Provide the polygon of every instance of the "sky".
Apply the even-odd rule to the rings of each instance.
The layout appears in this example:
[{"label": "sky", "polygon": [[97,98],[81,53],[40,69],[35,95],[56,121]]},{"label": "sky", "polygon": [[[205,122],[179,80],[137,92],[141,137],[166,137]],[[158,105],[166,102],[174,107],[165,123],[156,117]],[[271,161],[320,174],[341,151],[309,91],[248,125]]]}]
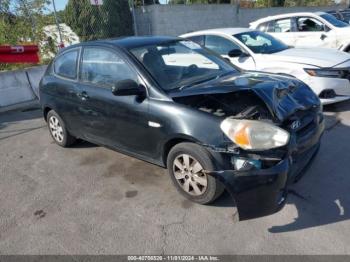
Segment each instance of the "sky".
[{"label": "sky", "polygon": [[[55,0],[56,8],[57,11],[63,10],[65,7],[68,1],[69,0]],[[52,12],[53,10],[52,2],[49,6],[48,4],[48,7]]]}]

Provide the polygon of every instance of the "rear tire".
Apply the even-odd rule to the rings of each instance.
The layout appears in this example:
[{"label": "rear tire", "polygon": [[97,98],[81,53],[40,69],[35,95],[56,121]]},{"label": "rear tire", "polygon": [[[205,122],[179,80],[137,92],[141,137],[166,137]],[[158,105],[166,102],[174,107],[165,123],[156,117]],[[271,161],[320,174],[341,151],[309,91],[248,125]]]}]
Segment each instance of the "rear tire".
[{"label": "rear tire", "polygon": [[55,142],[57,144],[63,147],[67,147],[73,144],[76,140],[76,138],[71,135],[70,134],[66,128],[65,124],[62,119],[54,110],[50,110],[47,115],[47,123],[49,130],[51,136]]},{"label": "rear tire", "polygon": [[202,204],[209,204],[219,197],[224,192],[224,187],[221,182],[217,180],[213,177],[204,173],[203,170],[211,171],[215,171],[215,164],[213,158],[207,150],[201,146],[194,143],[189,143],[180,143],[174,146],[170,151],[167,158],[167,165],[168,171],[173,182],[178,191],[185,197],[190,200]]}]

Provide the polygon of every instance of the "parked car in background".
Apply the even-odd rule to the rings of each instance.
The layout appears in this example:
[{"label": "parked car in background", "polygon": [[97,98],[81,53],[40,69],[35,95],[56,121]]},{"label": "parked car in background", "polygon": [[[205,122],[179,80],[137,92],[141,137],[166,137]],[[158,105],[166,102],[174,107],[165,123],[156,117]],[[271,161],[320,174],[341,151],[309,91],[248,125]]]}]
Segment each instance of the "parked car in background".
[{"label": "parked car in background", "polygon": [[338,49],[342,51],[349,52],[350,50],[350,26],[349,24],[339,20],[332,15],[324,12],[307,12],[303,13],[294,13],[271,16],[257,20],[257,21],[250,23],[250,28],[259,30],[270,34],[286,43],[288,45],[299,47],[326,47]]},{"label": "parked car in background", "polygon": [[65,147],[71,145],[77,137],[121,152],[167,168],[173,183],[180,193],[192,201],[203,204],[213,202],[226,188],[237,207],[240,220],[268,215],[280,210],[285,204],[289,184],[298,179],[317,153],[324,128],[324,121],[320,101],[308,86],[292,77],[252,72],[242,72],[216,54],[191,41],[170,37],[131,37],[114,40],[103,40],[78,44],[61,50],[48,68],[40,84],[40,100],[51,136],[58,145]]},{"label": "parked car in background", "polygon": [[342,9],[338,10],[334,10],[326,12],[336,17],[337,19],[349,24],[350,22],[350,9]]},{"label": "parked car in background", "polygon": [[350,99],[350,54],[336,50],[323,48],[293,48],[283,43],[279,40],[270,35],[257,30],[241,28],[224,28],[220,29],[213,29],[189,33],[181,36],[196,42],[219,54],[223,57],[229,60],[235,65],[247,70],[255,70],[274,73],[291,75],[301,80],[312,88],[312,89],[318,96],[323,104],[328,104],[342,101]]}]

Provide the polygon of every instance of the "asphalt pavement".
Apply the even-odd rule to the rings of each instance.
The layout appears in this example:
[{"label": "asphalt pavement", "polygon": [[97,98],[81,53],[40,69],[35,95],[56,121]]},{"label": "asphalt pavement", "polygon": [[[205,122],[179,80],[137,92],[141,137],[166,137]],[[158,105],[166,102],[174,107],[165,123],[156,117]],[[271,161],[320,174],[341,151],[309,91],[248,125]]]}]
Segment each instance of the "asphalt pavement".
[{"label": "asphalt pavement", "polygon": [[320,151],[309,171],[291,190],[287,204],[283,210],[271,216],[241,222],[233,221],[234,208],[227,193],[210,206],[203,206],[187,201],[177,193],[164,169],[87,142],[79,142],[71,148],[61,148],[52,141],[40,110],[34,107],[23,111],[0,113],[0,254],[208,254],[350,254],[350,101],[325,108],[327,125]]}]

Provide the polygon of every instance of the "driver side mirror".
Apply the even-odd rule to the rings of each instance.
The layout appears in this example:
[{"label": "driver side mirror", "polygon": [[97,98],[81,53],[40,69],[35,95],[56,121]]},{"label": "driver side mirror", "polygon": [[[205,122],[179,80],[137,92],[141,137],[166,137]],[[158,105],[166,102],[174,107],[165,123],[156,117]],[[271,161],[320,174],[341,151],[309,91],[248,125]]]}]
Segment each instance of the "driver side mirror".
[{"label": "driver side mirror", "polygon": [[116,82],[112,87],[111,90],[114,96],[124,96],[137,95],[141,93],[141,90],[139,84],[135,81],[130,79],[127,79]]},{"label": "driver side mirror", "polygon": [[239,49],[234,49],[228,52],[228,56],[233,58],[234,57],[239,57],[247,55]]}]

